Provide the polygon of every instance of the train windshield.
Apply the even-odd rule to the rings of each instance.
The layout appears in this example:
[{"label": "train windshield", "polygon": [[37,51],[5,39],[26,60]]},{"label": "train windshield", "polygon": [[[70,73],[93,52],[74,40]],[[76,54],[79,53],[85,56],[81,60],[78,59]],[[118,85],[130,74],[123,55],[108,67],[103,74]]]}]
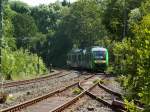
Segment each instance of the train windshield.
[{"label": "train windshield", "polygon": [[94,51],[93,53],[94,59],[98,59],[105,60],[106,55],[105,52],[106,51]]}]

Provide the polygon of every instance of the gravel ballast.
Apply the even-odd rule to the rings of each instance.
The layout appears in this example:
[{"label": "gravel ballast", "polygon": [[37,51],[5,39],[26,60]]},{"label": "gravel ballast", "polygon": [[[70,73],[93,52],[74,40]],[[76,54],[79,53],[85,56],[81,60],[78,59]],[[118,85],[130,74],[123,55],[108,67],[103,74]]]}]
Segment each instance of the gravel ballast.
[{"label": "gravel ballast", "polygon": [[28,100],[45,94],[53,91],[57,89],[61,89],[59,88],[64,87],[75,82],[79,80],[81,80],[86,77],[87,77],[89,76],[85,76],[78,74],[80,73],[74,72],[72,71],[70,74],[68,71],[69,74],[62,77],[52,79],[51,81],[51,79],[43,81],[42,81],[39,83],[33,83],[25,85],[20,86],[15,88],[16,87],[8,89],[7,92],[13,96],[10,100],[9,98],[6,103],[0,104],[0,109],[6,108],[20,103]]}]

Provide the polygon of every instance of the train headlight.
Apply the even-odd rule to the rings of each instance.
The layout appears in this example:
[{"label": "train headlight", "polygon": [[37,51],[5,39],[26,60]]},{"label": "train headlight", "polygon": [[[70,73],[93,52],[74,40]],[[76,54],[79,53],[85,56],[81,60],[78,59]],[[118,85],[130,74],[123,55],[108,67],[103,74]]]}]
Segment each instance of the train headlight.
[{"label": "train headlight", "polygon": [[98,60],[93,61],[96,63],[100,63],[100,61]]},{"label": "train headlight", "polygon": [[102,63],[106,63],[105,59],[104,61],[103,59]]},{"label": "train headlight", "polygon": [[106,63],[106,61],[104,60],[95,60],[94,63]]}]

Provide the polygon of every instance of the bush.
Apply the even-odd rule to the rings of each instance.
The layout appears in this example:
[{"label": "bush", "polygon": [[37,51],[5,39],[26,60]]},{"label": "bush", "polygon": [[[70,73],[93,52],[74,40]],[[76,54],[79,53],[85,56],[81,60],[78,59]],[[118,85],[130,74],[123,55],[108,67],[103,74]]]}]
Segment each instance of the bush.
[{"label": "bush", "polygon": [[73,91],[74,94],[80,94],[81,93],[81,89],[77,88],[74,88]]},{"label": "bush", "polygon": [[143,103],[150,105],[150,94],[149,96],[150,90],[150,80],[149,75],[150,71],[149,66],[150,68],[150,21],[146,21],[150,19],[150,15],[146,15],[148,16],[144,16],[142,20],[137,25],[136,24],[132,30],[135,36],[131,39],[127,38],[125,39],[121,42],[116,43],[115,47],[114,48],[114,53],[116,58],[115,65],[115,71],[116,73],[124,75],[126,77],[122,77],[123,79],[123,84],[127,90],[127,93],[129,93],[126,98],[130,101],[132,99],[136,100],[140,100]]},{"label": "bush", "polygon": [[[27,51],[28,50],[19,49],[21,50],[12,51],[11,49],[7,48],[3,48],[2,51],[2,73],[4,78],[7,79],[17,80],[22,79],[29,79],[44,73],[48,71],[47,70],[43,62],[40,57],[39,57],[35,54],[32,54]],[[39,74],[38,71],[38,62],[39,64]],[[39,60],[37,59],[39,58]]]},{"label": "bush", "polygon": [[92,82],[95,84],[101,82],[99,83],[103,83],[103,80],[99,79],[96,79]]},{"label": "bush", "polygon": [[125,106],[127,110],[127,111],[132,112],[140,112],[136,107],[136,106],[133,101],[130,102],[125,99],[125,105],[127,106]]}]

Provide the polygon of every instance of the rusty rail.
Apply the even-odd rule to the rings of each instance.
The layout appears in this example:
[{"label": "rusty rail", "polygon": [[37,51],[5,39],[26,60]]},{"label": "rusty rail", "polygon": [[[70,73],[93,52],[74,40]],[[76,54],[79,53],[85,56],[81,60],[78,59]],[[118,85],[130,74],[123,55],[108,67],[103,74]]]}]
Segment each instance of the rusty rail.
[{"label": "rusty rail", "polygon": [[[14,112],[22,109],[26,107],[31,106],[31,105],[41,101],[50,97],[54,95],[55,94],[59,93],[69,88],[78,84],[80,82],[75,82],[77,83],[74,83],[70,85],[63,88],[57,90],[53,92],[47,94],[33,99],[22,103],[8,108],[0,110],[0,112]],[[84,79],[82,80],[87,80],[95,75],[91,75],[93,76],[88,76],[90,77]]]},{"label": "rusty rail", "polygon": [[[62,72],[55,73],[51,75],[47,75],[48,76],[38,77],[38,78],[34,78],[35,79],[21,80],[21,81],[13,81],[13,82],[8,82],[8,83],[0,84],[0,86],[3,86],[4,88],[9,88],[9,87],[20,86],[20,85],[30,84],[30,83],[40,82],[40,81],[43,81],[50,78],[55,78],[55,76],[57,76],[58,75],[58,77],[56,78],[62,77],[71,73],[70,72],[63,75],[60,75]],[[60,76],[59,75],[60,75]]]},{"label": "rusty rail", "polygon": [[22,103],[8,108],[1,110],[0,111],[1,112],[14,112],[22,109],[36,103],[48,98],[52,96],[65,90],[73,86],[78,84],[78,82],[77,82],[75,83],[74,83],[61,89],[59,89],[53,92],[47,94],[33,99]]},{"label": "rusty rail", "polygon": [[99,82],[98,86],[106,91],[119,97],[122,98],[122,94],[114,91],[104,85],[100,83]]},{"label": "rusty rail", "polygon": [[[115,110],[111,104],[106,101],[101,99],[89,92],[90,91],[97,85],[100,83],[97,83],[93,85],[93,86],[86,90],[83,89],[81,85],[81,83],[83,83],[87,80],[83,80],[83,81],[78,83],[78,87],[82,90],[84,91],[77,96],[66,103],[63,104],[57,107],[51,111],[49,112],[59,112],[63,111],[63,110],[71,105],[73,105],[75,103],[82,97],[86,94],[92,98],[94,98],[94,99],[99,101],[100,102],[101,102],[111,108],[113,108],[113,110]],[[121,111],[121,109],[118,111],[122,112],[124,111]],[[88,79],[91,78],[90,76]]]},{"label": "rusty rail", "polygon": [[[119,112],[125,112],[125,108],[121,108],[123,107],[119,105],[117,106],[113,105],[106,101],[96,96],[90,92],[93,88],[98,84],[99,87],[101,87],[108,92],[112,94],[114,93],[114,95],[119,95],[120,97],[120,94],[118,94],[115,92],[107,88],[103,88],[106,86],[102,86],[100,83],[97,83],[97,84],[93,86],[93,87],[88,89],[89,90],[85,90],[85,93],[92,98],[100,102],[114,110],[118,111]],[[80,88],[84,90],[81,85],[79,82],[79,88]],[[105,78],[104,77],[104,79],[105,79]]]},{"label": "rusty rail", "polygon": [[109,102],[106,101],[98,97],[91,93],[92,92],[87,91],[86,93],[93,98],[98,101],[102,103],[107,106],[113,110],[117,111],[118,112],[126,112],[126,109],[124,108],[121,107],[123,106],[117,105],[117,106],[109,103]]},{"label": "rusty rail", "polygon": [[[77,96],[66,103],[63,104],[58,107],[57,107],[51,111],[49,112],[60,112],[64,110],[66,108],[75,103],[82,97],[85,95],[87,90],[86,90],[84,90],[80,85],[80,81],[78,85],[79,87],[80,88],[84,91]],[[90,90],[95,87],[98,83],[94,84],[92,87],[91,86],[88,90]],[[83,83],[82,81],[81,83]]]},{"label": "rusty rail", "polygon": [[[120,109],[120,111],[122,110],[122,111],[126,111],[126,108],[125,108],[125,103],[121,101],[119,101],[119,100],[115,99],[113,101],[111,105],[112,107],[119,108]],[[123,96],[121,93],[116,92],[107,87],[106,86],[100,83],[98,84],[100,88],[104,89],[106,91],[119,97],[122,98]],[[139,110],[143,110],[144,109],[138,106],[135,107]],[[103,100],[101,99],[101,100]],[[103,102],[103,101],[102,101]]]}]

